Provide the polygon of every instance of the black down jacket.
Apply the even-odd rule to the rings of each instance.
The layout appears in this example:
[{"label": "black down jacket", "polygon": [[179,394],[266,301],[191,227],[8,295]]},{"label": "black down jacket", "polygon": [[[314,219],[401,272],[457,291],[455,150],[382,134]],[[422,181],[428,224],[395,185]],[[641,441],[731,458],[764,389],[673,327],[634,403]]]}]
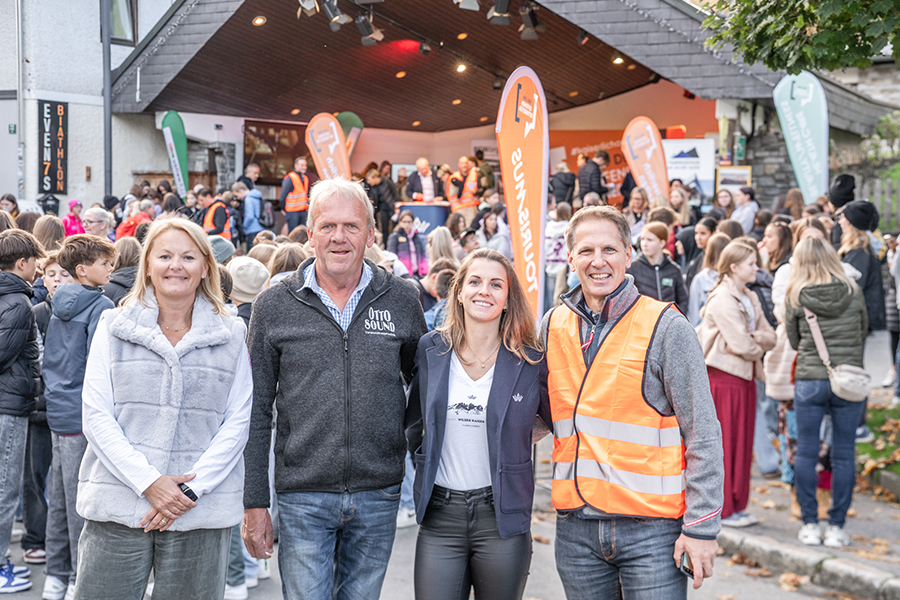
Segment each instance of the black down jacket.
[{"label": "black down jacket", "polygon": [[33,293],[32,288],[24,279],[10,272],[0,271],[0,413],[16,416],[27,416],[34,410],[36,397],[42,392],[38,336],[31,300]]}]

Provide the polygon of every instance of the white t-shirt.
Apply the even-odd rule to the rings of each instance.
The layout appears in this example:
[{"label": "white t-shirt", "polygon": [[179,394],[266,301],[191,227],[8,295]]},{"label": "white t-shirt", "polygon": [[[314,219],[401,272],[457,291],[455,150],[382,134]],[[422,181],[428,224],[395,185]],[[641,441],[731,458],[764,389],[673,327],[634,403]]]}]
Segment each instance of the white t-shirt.
[{"label": "white t-shirt", "polygon": [[435,484],[452,490],[465,491],[491,486],[491,478],[486,423],[486,410],[494,372],[493,366],[478,381],[472,381],[454,351],[451,358],[448,392],[448,405],[445,434]]},{"label": "white t-shirt", "polygon": [[434,200],[435,196],[434,184],[431,176],[422,176],[419,174],[422,186],[423,201],[430,202]]}]

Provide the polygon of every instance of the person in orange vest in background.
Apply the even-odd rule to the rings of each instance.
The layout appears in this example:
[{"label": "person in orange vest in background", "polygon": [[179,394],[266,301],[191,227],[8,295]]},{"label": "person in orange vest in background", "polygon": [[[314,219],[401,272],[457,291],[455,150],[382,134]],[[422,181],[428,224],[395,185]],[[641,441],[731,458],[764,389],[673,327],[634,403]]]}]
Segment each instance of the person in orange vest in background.
[{"label": "person in orange vest in background", "polygon": [[280,202],[283,215],[287,223],[288,234],[299,225],[306,225],[309,205],[309,193],[310,187],[314,180],[307,174],[308,166],[307,160],[303,157],[297,157],[294,162],[294,170],[288,173],[283,180],[281,186]]},{"label": "person in orange vest in background", "polygon": [[461,156],[458,162],[458,170],[451,174],[448,197],[452,213],[460,212],[465,217],[467,227],[471,224],[477,213],[480,202],[480,192],[484,191],[479,186],[479,175],[476,165],[476,161],[473,157]]},{"label": "person in orange vest in background", "polygon": [[204,210],[202,212],[202,226],[209,236],[218,235],[230,241],[232,237],[227,207],[221,200],[217,200],[209,188],[204,187],[198,193],[198,200]]},{"label": "person in orange vest in background", "polygon": [[680,570],[684,553],[691,560],[683,566],[692,570],[695,590],[712,574],[723,501],[723,456],[722,439],[699,339],[687,320],[674,306],[640,295],[626,270],[632,262],[631,229],[619,211],[610,207],[588,207],[577,212],[566,229],[567,257],[581,284],[560,298],[563,303],[544,316],[541,333],[547,360],[546,384],[551,408],[554,436],[552,498],[557,511],[556,564],[568,599],[615,597],[619,584],[625,598],[637,595],[644,599],[674,600],[687,598],[687,578]]}]

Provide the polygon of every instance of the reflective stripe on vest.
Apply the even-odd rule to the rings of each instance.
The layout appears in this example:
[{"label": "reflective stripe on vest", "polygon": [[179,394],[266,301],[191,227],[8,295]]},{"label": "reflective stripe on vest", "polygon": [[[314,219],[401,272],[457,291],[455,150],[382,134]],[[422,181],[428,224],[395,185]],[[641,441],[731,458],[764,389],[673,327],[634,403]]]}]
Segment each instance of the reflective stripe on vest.
[{"label": "reflective stripe on vest", "polygon": [[478,188],[478,170],[473,168],[469,170],[468,174],[464,179],[460,171],[456,171],[451,175],[450,179],[463,180],[463,185],[462,190],[458,191],[456,195],[452,194],[448,197],[452,213],[464,208],[479,206],[480,200],[474,195]]},{"label": "reflective stripe on vest", "polygon": [[[207,233],[208,233],[216,229],[214,222],[214,215],[218,207],[220,207],[226,211],[226,217],[227,215],[227,209],[222,201],[215,201],[207,210],[203,220],[203,227]],[[216,234],[228,240],[231,240],[231,231],[229,227],[229,219],[226,218],[226,221],[223,232]]]},{"label": "reflective stripe on vest", "polygon": [[291,179],[293,190],[286,196],[284,210],[287,212],[296,212],[308,210],[308,198],[309,180],[308,176],[301,177],[296,171],[290,171],[285,179]]},{"label": "reflective stripe on vest", "polygon": [[551,315],[547,341],[548,383],[555,438],[552,495],[554,506],[560,510],[578,509],[587,505],[608,514],[656,518],[679,518],[685,511],[684,448],[676,417],[663,417],[643,399],[643,384],[646,356],[660,317],[670,305],[643,296],[615,325],[603,341],[589,369],[585,365],[581,344],[579,317],[565,305],[557,307]]}]

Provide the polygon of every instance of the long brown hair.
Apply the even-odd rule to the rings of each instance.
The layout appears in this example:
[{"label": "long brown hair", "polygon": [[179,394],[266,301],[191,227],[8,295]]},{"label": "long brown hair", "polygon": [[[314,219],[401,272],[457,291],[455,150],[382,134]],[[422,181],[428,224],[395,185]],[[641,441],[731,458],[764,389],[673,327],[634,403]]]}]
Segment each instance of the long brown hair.
[{"label": "long brown hair", "polygon": [[507,308],[500,318],[500,331],[501,343],[513,354],[531,364],[539,362],[530,358],[525,349],[529,348],[541,352],[541,342],[537,335],[532,308],[509,260],[501,254],[491,249],[481,248],[468,255],[451,282],[447,300],[447,312],[445,322],[439,330],[444,341],[452,348],[460,349],[467,345],[465,330],[465,313],[462,305],[457,299],[461,287],[467,278],[469,269],[474,261],[481,259],[494,261],[503,266],[506,272],[508,287]]},{"label": "long brown hair", "polygon": [[793,245],[793,235],[788,225],[782,222],[774,222],[766,227],[766,232],[771,231],[778,241],[778,245],[775,251],[770,253],[767,267],[770,272],[774,273],[784,260],[791,252]]},{"label": "long brown hair", "polygon": [[718,261],[721,254],[725,247],[732,241],[725,233],[716,233],[709,237],[706,247],[704,251],[704,260],[702,268],[717,271],[718,267]]}]

